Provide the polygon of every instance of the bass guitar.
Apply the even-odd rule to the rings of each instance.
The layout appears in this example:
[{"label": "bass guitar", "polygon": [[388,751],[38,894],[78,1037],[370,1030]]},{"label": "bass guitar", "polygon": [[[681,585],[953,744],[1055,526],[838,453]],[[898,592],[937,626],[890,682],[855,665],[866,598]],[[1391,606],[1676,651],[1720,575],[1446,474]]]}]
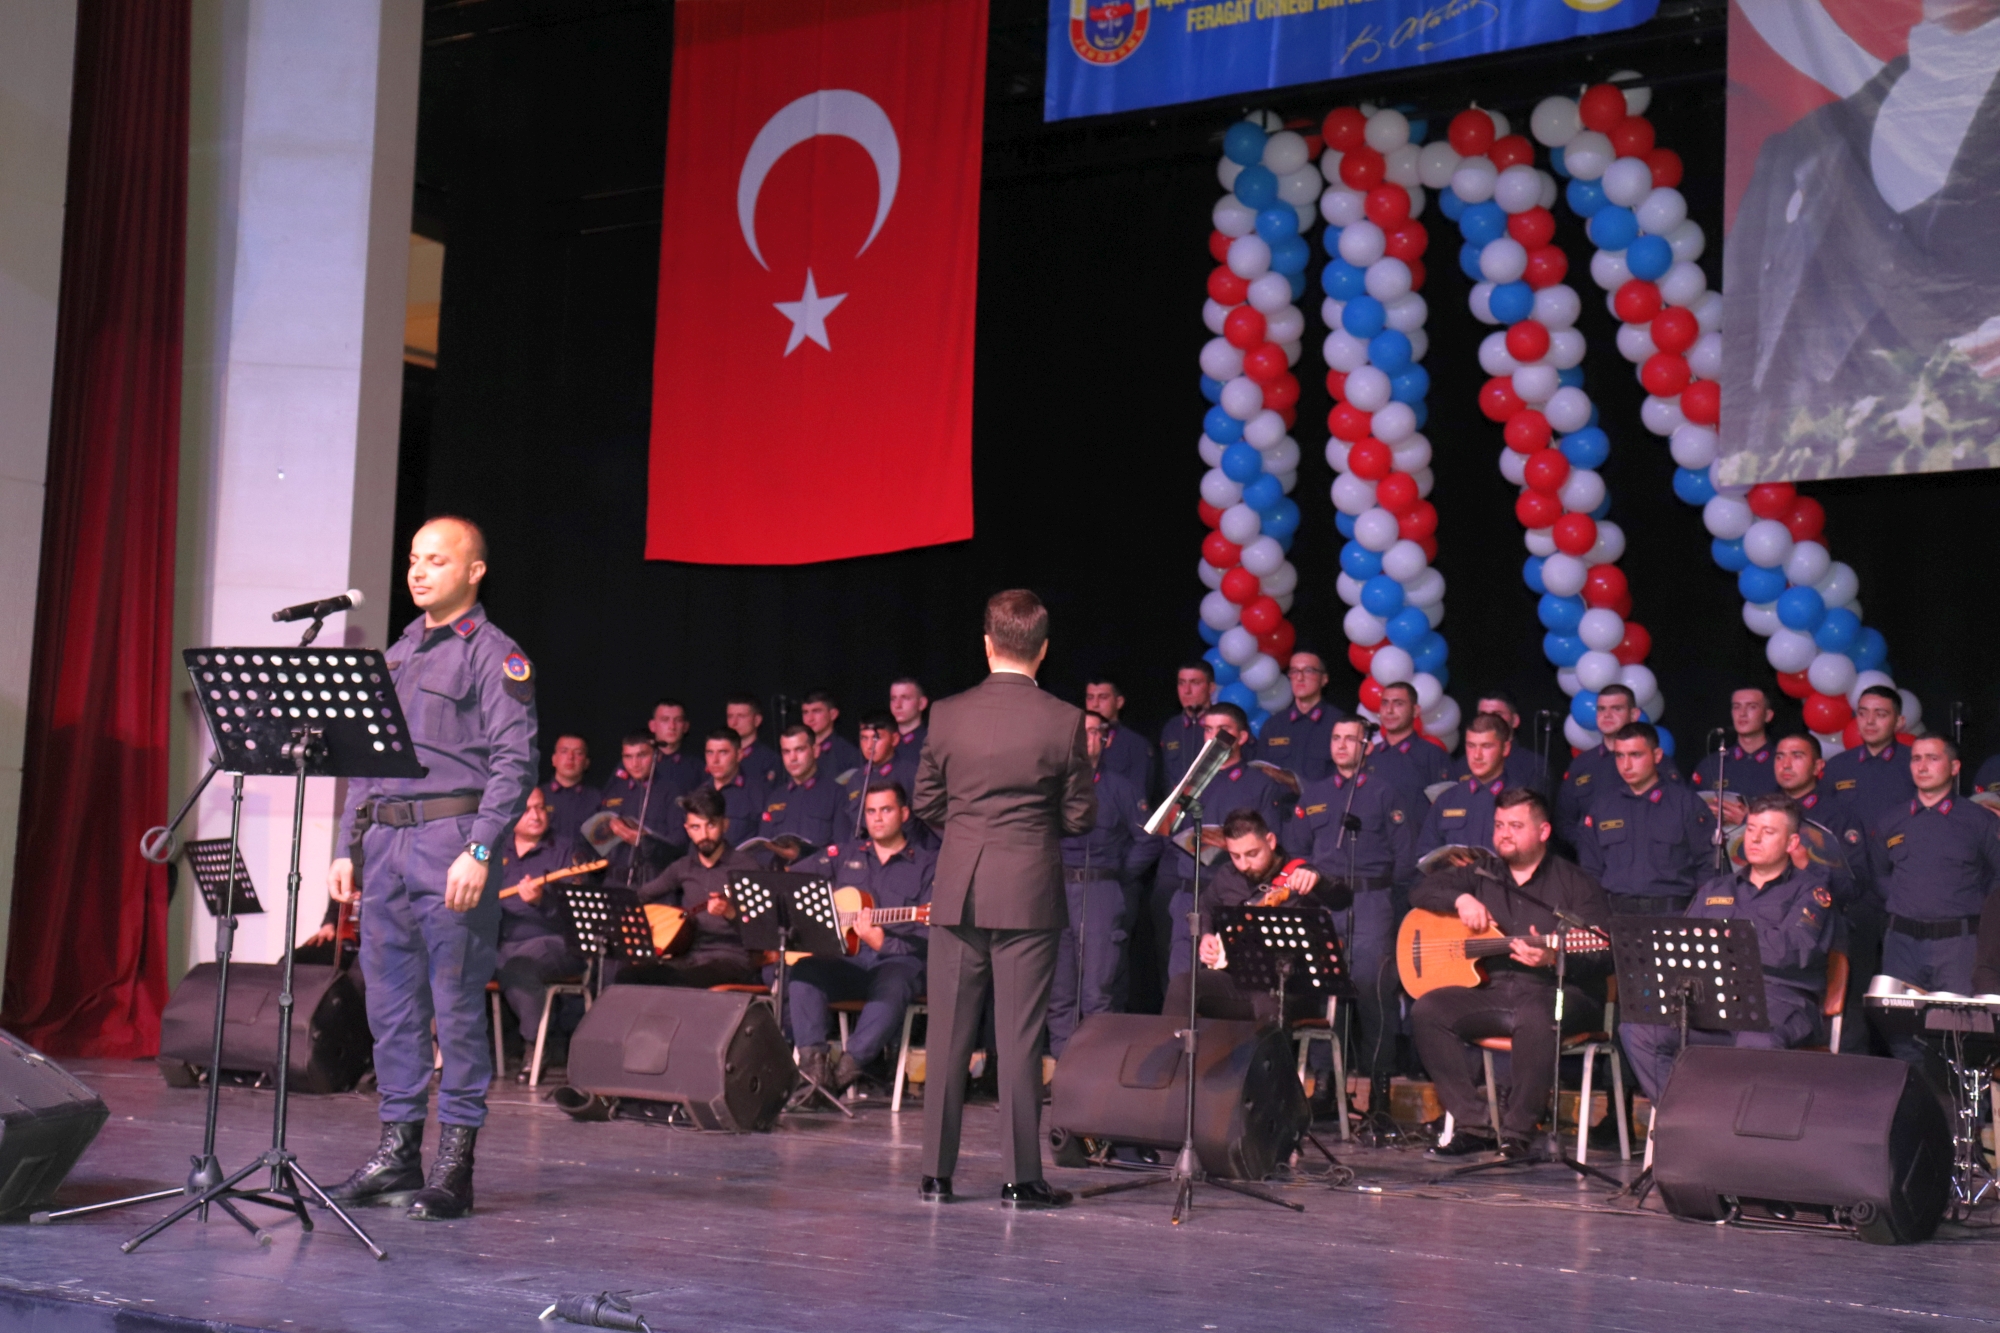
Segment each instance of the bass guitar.
[{"label": "bass guitar", "polygon": [[[877,926],[900,924],[929,924],[931,909],[929,904],[898,908],[877,908],[871,895],[861,889],[849,886],[834,889],[833,895],[846,955],[851,956],[858,954],[862,943],[853,924],[858,913],[863,910],[871,911],[873,924]],[[810,955],[798,952],[787,952],[787,965],[791,966]]]},{"label": "bass guitar", "polygon": [[603,859],[554,871],[541,876],[529,878],[502,890],[498,896],[503,899],[519,896],[524,890],[602,870],[610,864]]},{"label": "bass guitar", "polygon": [[[1478,960],[1508,956],[1516,939],[1542,947],[1554,947],[1557,936],[1504,936],[1494,927],[1477,933],[1469,929],[1457,915],[1414,909],[1406,914],[1399,928],[1395,954],[1402,986],[1413,999],[1443,987],[1475,987],[1487,980]],[[1563,945],[1571,954],[1609,949],[1609,939],[1597,932],[1572,930],[1563,934]]]}]

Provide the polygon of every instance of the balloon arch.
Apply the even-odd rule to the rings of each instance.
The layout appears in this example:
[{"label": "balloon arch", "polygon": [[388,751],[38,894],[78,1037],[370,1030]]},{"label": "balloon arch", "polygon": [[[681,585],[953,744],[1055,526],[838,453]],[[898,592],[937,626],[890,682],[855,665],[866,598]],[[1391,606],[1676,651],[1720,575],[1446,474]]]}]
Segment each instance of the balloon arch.
[{"label": "balloon arch", "polygon": [[[1397,109],[1335,108],[1315,133],[1300,133],[1265,115],[1231,125],[1224,138],[1203,321],[1214,336],[1201,351],[1203,481],[1200,629],[1224,699],[1243,707],[1256,725],[1292,702],[1284,669],[1297,636],[1288,619],[1299,574],[1287,556],[1298,526],[1296,417],[1313,228],[1324,220],[1322,270],[1333,502],[1343,537],[1337,586],[1364,710],[1394,681],[1415,687],[1421,728],[1449,749],[1457,745],[1463,710],[1450,695],[1444,578],[1433,566],[1438,547],[1432,444],[1427,440],[1426,200],[1458,228],[1473,317],[1494,329],[1481,344],[1481,411],[1500,428],[1500,472],[1520,489],[1514,506],[1528,552],[1522,578],[1538,596],[1544,652],[1571,704],[1564,735],[1578,749],[1594,745],[1597,691],[1622,683],[1656,724],[1666,708],[1648,661],[1653,646],[1619,562],[1626,544],[1600,471],[1613,442],[1585,388],[1586,339],[1575,326],[1583,305],[1555,239],[1560,217],[1585,224],[1594,252],[1589,274],[1620,324],[1617,346],[1647,391],[1640,423],[1667,443],[1677,467],[1673,493],[1702,509],[1715,564],[1736,576],[1746,626],[1766,639],[1766,658],[1829,752],[1858,743],[1852,705],[1869,685],[1892,685],[1883,635],[1863,624],[1855,571],[1830,557],[1821,505],[1785,484],[1727,488],[1716,481],[1722,303],[1699,265],[1707,240],[1678,189],[1684,165],[1645,119],[1651,90],[1607,83],[1538,103],[1523,136],[1498,111],[1463,110],[1436,142]],[[1918,700],[1899,690],[1908,725],[1918,724]]]}]

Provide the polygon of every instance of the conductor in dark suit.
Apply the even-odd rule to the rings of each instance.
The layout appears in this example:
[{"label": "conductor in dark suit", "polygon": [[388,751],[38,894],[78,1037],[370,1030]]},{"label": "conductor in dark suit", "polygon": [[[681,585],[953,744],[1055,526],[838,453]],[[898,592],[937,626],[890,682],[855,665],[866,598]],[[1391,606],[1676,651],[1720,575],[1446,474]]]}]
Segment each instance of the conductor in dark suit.
[{"label": "conductor in dark suit", "polygon": [[984,617],[984,641],[991,674],[979,686],[934,705],[916,780],[915,812],[943,837],[934,881],[929,973],[933,1075],[926,1101],[922,1200],[950,1201],[970,1056],[977,1042],[985,988],[993,986],[1003,1156],[1008,1174],[1000,1197],[1013,1207],[1060,1207],[1071,1197],[1044,1182],[1041,1156],[1039,1047],[1061,931],[1068,922],[1060,841],[1093,829],[1097,805],[1081,710],[1039,691],[1035,677],[1047,652],[1048,612],[1034,592],[1013,589],[990,598]]}]

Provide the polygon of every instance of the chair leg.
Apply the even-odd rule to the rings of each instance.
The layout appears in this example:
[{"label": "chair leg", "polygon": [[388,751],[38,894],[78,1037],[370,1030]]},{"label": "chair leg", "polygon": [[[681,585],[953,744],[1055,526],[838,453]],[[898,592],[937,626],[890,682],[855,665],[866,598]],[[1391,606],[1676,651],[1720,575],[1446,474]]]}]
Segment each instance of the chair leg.
[{"label": "chair leg", "polygon": [[555,986],[545,986],[543,1004],[531,1056],[529,1086],[531,1091],[538,1088],[543,1062],[547,1033],[550,1023],[553,1004],[559,992],[559,988]]},{"label": "chair leg", "polygon": [[500,993],[496,991],[488,993],[490,1021],[492,1033],[495,1078],[504,1076],[504,1043]]},{"label": "chair leg", "polygon": [[[1593,1091],[1593,1074],[1600,1047],[1595,1043],[1587,1043],[1583,1048],[1583,1065],[1577,1117],[1577,1134],[1576,1157],[1579,1164],[1587,1164],[1588,1132]],[[1560,1088],[1557,1092],[1557,1105],[1560,1106]]]},{"label": "chair leg", "polygon": [[1650,1171],[1654,1163],[1654,1147],[1653,1132],[1657,1114],[1657,1107],[1649,1107],[1649,1120],[1644,1149],[1642,1168]]},{"label": "chair leg", "polygon": [[1615,1103],[1614,1108],[1618,1124],[1621,1160],[1627,1162],[1631,1161],[1630,1126],[1626,1109],[1625,1092],[1622,1076],[1622,1059],[1615,1044],[1609,1048]]},{"label": "chair leg", "polygon": [[1495,1065],[1492,1051],[1482,1048],[1483,1061],[1486,1084],[1486,1095],[1489,1112],[1489,1131],[1497,1140],[1501,1133],[1500,1114],[1498,1104]]},{"label": "chair leg", "polygon": [[848,1014],[844,1010],[836,1012],[840,1047],[844,1053],[849,1043],[850,1031]]},{"label": "chair leg", "polygon": [[1335,1021],[1335,1000],[1330,1000],[1328,1010],[1328,1029],[1334,1080],[1335,1104],[1339,1136],[1342,1141],[1350,1140],[1352,1135],[1349,1124],[1349,1108],[1344,1050]]},{"label": "chair leg", "polygon": [[1837,1014],[1832,1017],[1830,1027],[1830,1043],[1828,1049],[1829,1053],[1838,1054],[1840,1050],[1844,1014]]},{"label": "chair leg", "polygon": [[900,1112],[907,1080],[910,1045],[916,1013],[921,1006],[913,1004],[906,1007],[904,1018],[892,1093],[891,1112],[895,1114]]}]

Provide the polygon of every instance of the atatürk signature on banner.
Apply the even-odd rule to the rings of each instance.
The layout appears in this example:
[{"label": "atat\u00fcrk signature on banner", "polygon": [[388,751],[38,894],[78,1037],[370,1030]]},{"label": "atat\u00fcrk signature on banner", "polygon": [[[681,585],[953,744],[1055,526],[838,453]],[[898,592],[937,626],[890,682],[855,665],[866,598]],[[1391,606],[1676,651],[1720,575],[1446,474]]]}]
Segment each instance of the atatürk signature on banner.
[{"label": "atat\u00fcrk signature on banner", "polygon": [[1419,52],[1426,52],[1462,40],[1500,20],[1499,0],[1444,0],[1420,13],[1403,19],[1386,38],[1381,25],[1366,24],[1350,43],[1342,59],[1343,64],[1373,64],[1389,51],[1397,50],[1414,41]]}]

